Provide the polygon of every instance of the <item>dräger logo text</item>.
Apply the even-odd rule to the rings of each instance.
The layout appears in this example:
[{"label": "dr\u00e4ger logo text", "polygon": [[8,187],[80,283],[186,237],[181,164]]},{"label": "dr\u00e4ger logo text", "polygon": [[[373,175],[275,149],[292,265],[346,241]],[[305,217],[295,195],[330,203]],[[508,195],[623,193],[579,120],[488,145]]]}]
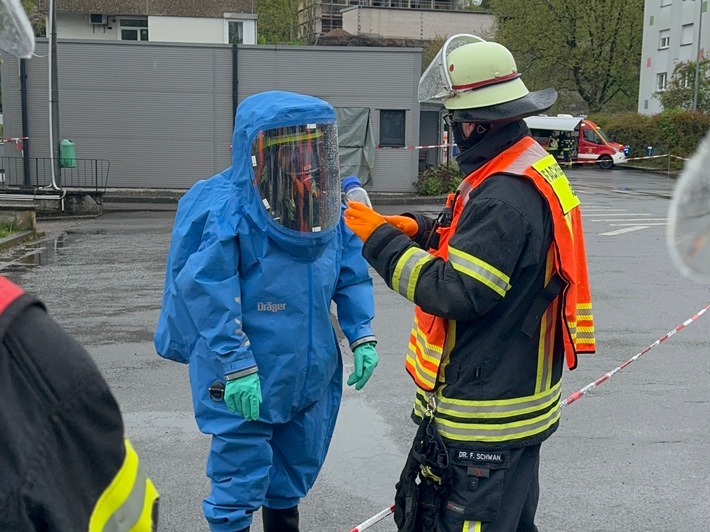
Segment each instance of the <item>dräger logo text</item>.
[{"label": "dr\u00e4ger logo text", "polygon": [[287,304],[283,303],[261,302],[257,303],[257,310],[265,312],[277,312],[285,310]]}]

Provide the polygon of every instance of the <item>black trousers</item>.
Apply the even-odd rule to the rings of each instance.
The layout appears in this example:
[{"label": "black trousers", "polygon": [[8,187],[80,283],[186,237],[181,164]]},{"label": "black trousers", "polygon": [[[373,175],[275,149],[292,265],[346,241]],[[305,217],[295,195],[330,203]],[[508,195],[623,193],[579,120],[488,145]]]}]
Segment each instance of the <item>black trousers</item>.
[{"label": "black trousers", "polygon": [[449,449],[452,465],[453,490],[443,504],[435,532],[538,532],[534,523],[539,497],[539,458],[540,444],[534,446],[498,451],[487,451]]}]

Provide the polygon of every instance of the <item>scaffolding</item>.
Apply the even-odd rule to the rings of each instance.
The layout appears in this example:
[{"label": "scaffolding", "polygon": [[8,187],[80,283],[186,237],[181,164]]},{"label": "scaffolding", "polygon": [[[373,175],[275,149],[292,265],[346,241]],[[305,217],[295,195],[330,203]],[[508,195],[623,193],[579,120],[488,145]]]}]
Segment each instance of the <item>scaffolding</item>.
[{"label": "scaffolding", "polygon": [[341,10],[354,6],[378,8],[389,8],[423,10],[434,10],[455,11],[465,9],[472,4],[470,0],[302,0],[299,5],[299,17],[300,35],[309,43],[314,42],[316,38],[325,34],[335,29],[342,28],[342,15]]}]

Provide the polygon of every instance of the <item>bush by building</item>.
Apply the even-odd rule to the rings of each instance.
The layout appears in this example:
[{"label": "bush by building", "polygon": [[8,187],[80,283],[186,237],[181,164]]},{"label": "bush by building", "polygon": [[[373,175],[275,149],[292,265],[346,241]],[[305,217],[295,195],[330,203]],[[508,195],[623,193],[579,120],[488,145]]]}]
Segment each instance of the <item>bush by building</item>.
[{"label": "bush by building", "polygon": [[444,195],[455,191],[462,179],[461,172],[458,165],[454,160],[446,164],[439,165],[427,169],[420,173],[417,181],[414,185],[417,193],[422,196],[429,196]]},{"label": "bush by building", "polygon": [[[671,155],[677,157],[687,158],[691,156],[707,131],[710,130],[710,114],[673,109],[654,115],[643,115],[635,113],[631,113],[612,115],[596,114],[589,117],[606,132],[610,139],[630,146],[629,158],[647,156],[649,146],[653,148],[653,155]],[[676,167],[682,167],[682,160],[676,159],[671,159],[672,165]]]}]

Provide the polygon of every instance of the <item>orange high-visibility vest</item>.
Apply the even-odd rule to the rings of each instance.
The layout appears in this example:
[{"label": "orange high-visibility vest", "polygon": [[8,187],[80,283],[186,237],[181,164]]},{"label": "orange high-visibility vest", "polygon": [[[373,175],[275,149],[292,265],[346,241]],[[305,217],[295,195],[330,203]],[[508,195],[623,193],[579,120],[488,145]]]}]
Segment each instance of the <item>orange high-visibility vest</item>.
[{"label": "orange high-visibility vest", "polygon": [[[554,272],[562,278],[563,286],[561,293],[560,318],[565,325],[563,329],[564,347],[567,364],[570,370],[577,367],[577,353],[593,353],[595,349],[594,331],[588,275],[579,201],[562,170],[554,158],[530,137],[525,137],[466,177],[459,186],[456,194],[451,194],[447,200],[452,210],[452,221],[449,227],[439,228],[439,248],[430,252],[433,256],[448,260],[448,241],[454,233],[459,219],[471,191],[489,177],[500,173],[515,174],[530,180],[545,198],[552,214],[554,236],[552,245],[554,249]],[[452,350],[454,338],[449,335],[450,324],[448,320],[426,313],[417,305],[405,365],[408,372],[418,386],[425,391],[431,391],[436,387],[441,363]]]}]

